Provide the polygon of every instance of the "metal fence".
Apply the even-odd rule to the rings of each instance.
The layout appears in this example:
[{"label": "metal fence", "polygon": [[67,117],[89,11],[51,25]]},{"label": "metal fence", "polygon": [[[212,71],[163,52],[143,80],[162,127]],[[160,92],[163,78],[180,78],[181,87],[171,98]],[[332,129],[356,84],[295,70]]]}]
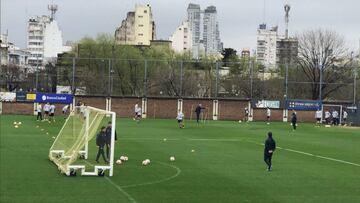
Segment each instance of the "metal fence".
[{"label": "metal fence", "polygon": [[[48,64],[44,67],[40,67],[32,73],[24,73],[14,84],[18,90],[49,92],[54,92],[67,89],[75,94],[110,96],[164,97],[193,98],[219,98],[280,100],[285,99],[319,99],[350,101],[359,101],[360,82],[355,71],[357,67],[353,66],[351,70],[342,72],[341,78],[336,71],[315,70],[314,78],[308,77],[301,68],[293,65],[281,65],[274,69],[267,69],[250,59],[235,63],[228,63],[209,61],[184,61],[150,60],[114,59],[102,58],[58,58],[57,62]],[[0,88],[4,90],[9,89],[9,84],[3,80]],[[338,77],[338,80],[329,80],[333,77]]]}]

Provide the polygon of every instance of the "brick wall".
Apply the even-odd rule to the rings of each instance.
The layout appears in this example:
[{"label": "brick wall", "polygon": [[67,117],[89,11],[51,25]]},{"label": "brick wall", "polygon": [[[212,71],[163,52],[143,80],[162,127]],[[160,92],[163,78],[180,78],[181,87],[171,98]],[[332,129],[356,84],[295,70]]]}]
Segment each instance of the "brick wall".
[{"label": "brick wall", "polygon": [[[315,120],[315,111],[296,111],[297,115],[297,118],[298,122],[315,122],[316,118]],[[290,109],[288,112],[288,119],[289,123],[291,120],[291,116],[292,112]]]},{"label": "brick wall", "polygon": [[[112,98],[111,103],[112,104],[111,109],[112,111],[116,112],[117,116],[120,117],[134,117],[134,107],[137,102],[140,108],[141,107],[142,101],[141,99],[137,98]],[[104,98],[103,98],[104,100],[106,99]]]},{"label": "brick wall", "polygon": [[32,103],[2,103],[2,108],[3,114],[11,114],[28,115],[33,115],[34,111],[33,106],[35,105]]},{"label": "brick wall", "polygon": [[75,101],[76,99],[76,103],[81,101],[82,102],[89,106],[90,106],[101,109],[106,109],[106,101],[105,97],[88,97],[80,96],[76,96]]},{"label": "brick wall", "polygon": [[219,115],[218,119],[221,120],[240,120],[244,119],[245,113],[245,107],[248,107],[248,101],[241,101],[223,100],[219,100]]},{"label": "brick wall", "polygon": [[196,118],[196,113],[194,112],[199,103],[203,105],[201,106],[205,108],[203,111],[203,115],[207,117],[208,121],[212,119],[213,101],[214,100],[196,99],[184,99],[183,102],[183,112],[185,116],[186,119],[190,119],[195,120]]},{"label": "brick wall", "polygon": [[[267,118],[266,110],[265,108],[263,109],[253,109],[253,120],[256,121],[265,121]],[[271,121],[282,121],[283,119],[283,109],[271,109]]]},{"label": "brick wall", "polygon": [[153,99],[149,98],[151,99],[147,99],[147,117],[150,118],[160,118],[175,119],[177,114],[177,99]]}]

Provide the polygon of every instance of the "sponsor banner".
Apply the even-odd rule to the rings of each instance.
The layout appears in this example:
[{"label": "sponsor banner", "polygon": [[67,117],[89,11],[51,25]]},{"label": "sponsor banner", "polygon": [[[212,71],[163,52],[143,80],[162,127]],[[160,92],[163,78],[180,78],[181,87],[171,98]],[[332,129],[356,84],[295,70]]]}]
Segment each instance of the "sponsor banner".
[{"label": "sponsor banner", "polygon": [[73,102],[73,95],[69,94],[63,94],[45,93],[37,93],[36,95],[36,99],[35,101],[39,103],[45,103],[49,102],[50,103],[54,103],[69,104]]},{"label": "sponsor banner", "polygon": [[322,102],[320,101],[315,100],[315,101],[297,100],[287,100],[286,103],[286,108],[290,110],[311,110],[315,111],[322,108]]},{"label": "sponsor banner", "polygon": [[258,100],[257,102],[256,100],[253,106],[256,108],[280,108],[280,101],[266,100]]},{"label": "sponsor banner", "polygon": [[26,92],[16,92],[16,101],[19,102],[23,102],[27,101],[26,96]]},{"label": "sponsor banner", "polygon": [[16,93],[10,92],[0,92],[0,101],[3,102],[15,102],[16,100]]},{"label": "sponsor banner", "polygon": [[26,96],[26,100],[31,101],[37,100],[36,99],[36,94],[34,93],[27,93]]}]

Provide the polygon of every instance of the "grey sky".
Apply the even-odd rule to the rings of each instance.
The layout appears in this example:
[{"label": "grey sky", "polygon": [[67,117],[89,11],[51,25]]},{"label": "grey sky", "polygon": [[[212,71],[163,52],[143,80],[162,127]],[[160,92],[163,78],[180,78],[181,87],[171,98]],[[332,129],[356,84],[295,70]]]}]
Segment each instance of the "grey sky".
[{"label": "grey sky", "polygon": [[[243,48],[248,47],[255,50],[256,40],[256,31],[258,24],[263,22],[263,10],[264,0],[182,0],[150,0],[146,1],[142,0],[54,0],[52,1],[60,6],[56,16],[63,33],[64,42],[68,40],[75,41],[80,39],[85,36],[96,36],[96,34],[101,32],[114,33],[115,29],[126,16],[127,12],[134,9],[136,3],[151,4],[157,28],[157,39],[167,39],[181,22],[186,19],[186,9],[189,2],[200,4],[202,9],[210,5],[216,6],[218,11],[218,18],[221,38],[224,43],[224,47],[233,47],[239,51]],[[350,49],[358,49],[360,37],[360,0],[288,0],[292,7],[290,13],[290,34],[292,35],[306,29],[317,28],[327,28],[335,30],[340,34],[344,36]],[[2,4],[1,9],[1,31],[4,33],[7,29],[9,33],[9,40],[21,47],[25,47],[26,39],[26,22],[29,16],[48,14],[47,5],[53,0],[0,0]],[[283,15],[284,17],[283,6],[286,0],[266,0],[266,13],[265,22],[270,26],[279,25],[280,32],[283,33],[284,25]]]}]

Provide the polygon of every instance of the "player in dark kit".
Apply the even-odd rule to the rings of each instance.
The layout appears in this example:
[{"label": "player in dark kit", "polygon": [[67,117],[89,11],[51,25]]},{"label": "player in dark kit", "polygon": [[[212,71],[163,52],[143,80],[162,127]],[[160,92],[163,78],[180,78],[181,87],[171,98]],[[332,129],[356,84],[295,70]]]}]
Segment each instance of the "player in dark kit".
[{"label": "player in dark kit", "polygon": [[[106,129],[106,140],[105,138],[106,142],[106,156],[108,160],[110,159],[109,154],[111,143],[111,136],[112,126],[112,122],[110,121],[109,120],[108,125]],[[115,141],[117,140],[117,136],[116,131],[115,129]]]},{"label": "player in dark kit", "polygon": [[272,137],[272,132],[268,132],[268,137],[265,142],[264,156],[264,160],[268,167],[267,170],[270,171],[272,170],[272,156],[276,148],[276,144],[274,139]]},{"label": "player in dark kit", "polygon": [[293,128],[293,130],[296,130],[297,124],[297,116],[295,110],[293,110],[291,117],[291,121]]},{"label": "player in dark kit", "polygon": [[195,110],[196,113],[197,123],[199,123],[200,117],[200,116],[202,109],[206,109],[204,107],[203,108],[201,104],[198,104],[198,105]]},{"label": "player in dark kit", "polygon": [[103,125],[103,127],[101,127],[101,131],[98,134],[96,138],[96,144],[98,147],[98,152],[96,158],[96,162],[99,163],[98,160],[100,156],[100,154],[101,154],[105,162],[108,163],[108,161],[105,156],[104,151],[104,147],[106,143],[106,129]]}]

